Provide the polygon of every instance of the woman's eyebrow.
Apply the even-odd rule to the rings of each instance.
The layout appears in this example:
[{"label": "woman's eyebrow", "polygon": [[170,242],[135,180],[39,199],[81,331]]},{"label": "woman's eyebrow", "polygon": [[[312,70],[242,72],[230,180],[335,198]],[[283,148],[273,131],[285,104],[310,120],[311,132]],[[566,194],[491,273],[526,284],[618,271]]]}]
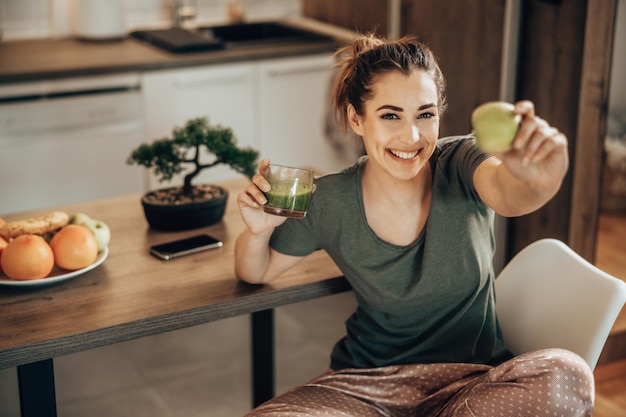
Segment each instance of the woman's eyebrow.
[{"label": "woman's eyebrow", "polygon": [[435,104],[437,103],[428,103],[423,105],[418,108],[419,111],[430,108],[438,106]]},{"label": "woman's eyebrow", "polygon": [[[403,108],[397,106],[391,105],[384,105],[380,107],[375,111],[379,111],[385,109],[401,112],[403,111]],[[432,108],[438,106],[434,103],[428,103],[423,105],[418,108],[418,112],[429,108]]]},{"label": "woman's eyebrow", "polygon": [[403,108],[391,105],[384,105],[380,107],[375,111],[383,110],[381,109],[387,109],[400,112],[403,111]]}]

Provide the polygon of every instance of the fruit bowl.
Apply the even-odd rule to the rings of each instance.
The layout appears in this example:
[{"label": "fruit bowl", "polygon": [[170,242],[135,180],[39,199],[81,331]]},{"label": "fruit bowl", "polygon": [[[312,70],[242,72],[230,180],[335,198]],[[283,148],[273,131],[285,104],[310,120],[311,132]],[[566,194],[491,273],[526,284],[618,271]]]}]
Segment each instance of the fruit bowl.
[{"label": "fruit bowl", "polygon": [[34,280],[25,280],[21,281],[8,279],[4,274],[0,273],[0,286],[23,287],[34,287],[50,285],[52,284],[61,282],[81,275],[94,269],[103,263],[108,256],[109,250],[106,248],[99,253],[95,262],[84,268],[69,272],[63,270],[59,268],[55,267],[49,276],[45,278]]}]

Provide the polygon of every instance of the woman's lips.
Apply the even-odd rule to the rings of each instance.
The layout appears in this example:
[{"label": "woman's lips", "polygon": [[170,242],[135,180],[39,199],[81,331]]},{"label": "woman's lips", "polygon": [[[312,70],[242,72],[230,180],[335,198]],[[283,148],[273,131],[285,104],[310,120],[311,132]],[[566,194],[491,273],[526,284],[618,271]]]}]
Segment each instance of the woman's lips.
[{"label": "woman's lips", "polygon": [[401,151],[390,149],[387,150],[394,156],[400,159],[407,160],[413,159],[414,158],[419,154],[419,150],[407,152],[405,151]]}]

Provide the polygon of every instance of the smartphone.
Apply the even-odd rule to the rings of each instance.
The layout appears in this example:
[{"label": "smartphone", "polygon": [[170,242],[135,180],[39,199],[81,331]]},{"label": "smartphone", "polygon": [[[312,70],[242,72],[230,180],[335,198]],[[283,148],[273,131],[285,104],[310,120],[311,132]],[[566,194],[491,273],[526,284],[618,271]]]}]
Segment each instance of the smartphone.
[{"label": "smartphone", "polygon": [[223,242],[218,239],[207,234],[202,234],[187,238],[156,245],[150,247],[150,253],[160,259],[165,260],[170,260],[185,255],[211,249],[218,248],[223,246]]}]

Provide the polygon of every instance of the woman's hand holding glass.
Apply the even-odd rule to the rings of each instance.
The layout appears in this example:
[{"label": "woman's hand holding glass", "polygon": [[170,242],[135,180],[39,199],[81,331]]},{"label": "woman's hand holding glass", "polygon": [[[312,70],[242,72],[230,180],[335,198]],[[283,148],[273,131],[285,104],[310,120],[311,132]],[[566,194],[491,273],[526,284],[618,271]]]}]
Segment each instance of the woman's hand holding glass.
[{"label": "woman's hand holding glass", "polygon": [[263,193],[269,191],[270,185],[265,176],[271,161],[267,159],[263,159],[258,166],[258,172],[252,179],[252,180],[243,191],[239,193],[237,200],[241,215],[244,222],[252,234],[260,234],[266,232],[271,232],[277,227],[286,221],[286,217],[272,215],[265,212],[262,206],[268,201]]}]

